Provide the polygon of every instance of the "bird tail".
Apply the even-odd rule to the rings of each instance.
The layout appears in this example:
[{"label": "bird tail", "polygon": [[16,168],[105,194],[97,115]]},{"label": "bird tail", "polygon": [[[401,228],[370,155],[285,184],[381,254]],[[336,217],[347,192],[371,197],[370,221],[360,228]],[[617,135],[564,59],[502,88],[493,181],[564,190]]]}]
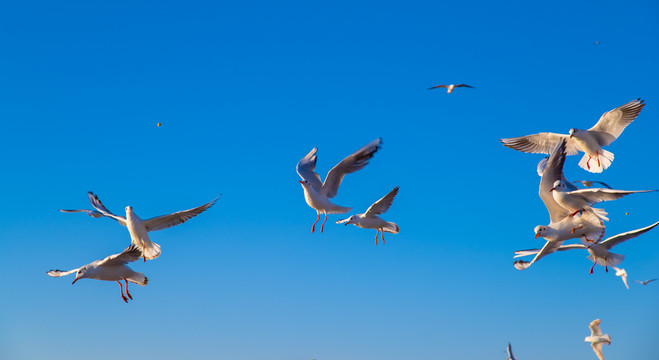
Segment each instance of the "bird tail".
[{"label": "bird tail", "polygon": [[343,214],[348,212],[353,208],[349,207],[344,207],[336,205],[329,211],[326,212],[329,214]]},{"label": "bird tail", "polygon": [[609,167],[614,159],[614,154],[606,150],[602,149],[597,157],[591,158],[588,154],[584,154],[582,158],[579,163],[580,167],[590,172],[595,173],[600,173]]},{"label": "bird tail", "polygon": [[149,241],[149,242],[144,244],[144,246],[142,250],[144,257],[147,260],[151,260],[157,258],[161,253],[161,249],[160,245],[154,242]]},{"label": "bird tail", "polygon": [[392,222],[387,222],[387,225],[381,229],[384,231],[391,233],[396,234],[399,232],[399,228],[398,225]]},{"label": "bird tail", "polygon": [[608,346],[611,342],[611,338],[609,334],[605,334],[604,336],[603,334],[603,338],[607,343]]},{"label": "bird tail", "polygon": [[590,211],[592,211],[598,218],[605,221],[609,221],[609,218],[607,217],[608,213],[603,209],[599,208],[591,208],[587,210]]},{"label": "bird tail", "polygon": [[619,265],[623,261],[625,257],[624,255],[617,254],[609,252],[607,256],[605,257],[596,256],[592,254],[588,255],[588,259],[599,265],[604,266],[611,266],[611,267]]},{"label": "bird tail", "polygon": [[130,277],[126,278],[126,280],[139,285],[142,286],[146,286],[148,282],[148,278],[143,274],[138,272],[133,272]]}]

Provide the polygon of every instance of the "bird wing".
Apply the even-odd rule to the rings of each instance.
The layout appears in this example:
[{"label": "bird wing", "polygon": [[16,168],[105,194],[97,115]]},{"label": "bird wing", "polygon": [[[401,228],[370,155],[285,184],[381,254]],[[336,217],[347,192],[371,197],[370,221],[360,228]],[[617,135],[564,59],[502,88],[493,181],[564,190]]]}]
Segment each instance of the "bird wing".
[{"label": "bird wing", "polygon": [[549,213],[551,222],[558,222],[570,215],[570,212],[555,201],[551,192],[554,182],[563,178],[563,167],[565,160],[565,149],[567,140],[564,139],[557,142],[552,152],[542,175],[539,187],[539,195],[546,207]]},{"label": "bird wing", "polygon": [[60,212],[69,213],[77,213],[82,212],[88,214],[90,214],[94,212],[91,210],[86,209],[72,210],[59,209]]},{"label": "bird wing", "polygon": [[448,88],[448,85],[438,85],[428,88],[428,90],[439,88]]},{"label": "bird wing", "polygon": [[[542,250],[540,249],[528,249],[526,250],[519,250],[514,252],[515,256],[512,258],[516,258],[520,257],[533,255],[537,254]],[[563,251],[577,249],[586,249],[587,247],[582,244],[578,243],[580,244],[568,244],[562,245],[555,249],[555,251]]]},{"label": "bird wing", "polygon": [[640,99],[636,99],[603,114],[597,123],[590,129],[588,131],[596,137],[600,145],[604,146],[608,145],[620,136],[623,131],[638,115],[644,106],[644,102]]},{"label": "bird wing", "polygon": [[51,270],[47,272],[47,276],[48,275],[52,277],[58,277],[65,276],[76,272],[81,268],[77,268],[68,271],[58,270]]},{"label": "bird wing", "polygon": [[599,360],[604,360],[604,358],[602,350],[602,343],[600,342],[596,343],[591,343],[591,346],[593,350],[596,354]]},{"label": "bird wing", "polygon": [[464,87],[473,88],[475,87],[465,84],[457,84],[453,87]]},{"label": "bird wing", "polygon": [[95,209],[105,216],[113,219],[119,222],[121,225],[126,226],[126,221],[125,217],[115,215],[106,208],[98,198],[98,197],[89,190],[88,195],[90,202]]},{"label": "bird wing", "polygon": [[544,132],[520,137],[500,139],[504,146],[520,151],[530,153],[541,153],[548,154],[555,148],[556,144],[562,140],[566,140],[566,155],[574,155],[578,154],[578,150],[576,142],[567,135]]},{"label": "bird wing", "polygon": [[610,201],[615,200],[627,195],[635,193],[651,192],[656,190],[629,191],[599,188],[589,188],[587,189],[582,189],[566,192],[567,195],[579,197],[587,202],[591,205],[604,201]]},{"label": "bird wing", "polygon": [[512,348],[510,343],[509,342],[507,348],[508,356],[508,360],[516,360],[515,356],[513,355]]},{"label": "bird wing", "polygon": [[591,336],[601,336],[602,334],[601,330],[599,326],[599,325],[601,321],[600,319],[595,319],[597,320],[593,320],[589,325],[589,327],[591,331]]},{"label": "bird wing", "polygon": [[649,231],[658,225],[659,225],[659,221],[653,224],[646,227],[619,234],[606,239],[599,244],[603,246],[608,250],[610,250],[617,245],[623,242],[636,237],[644,233]]},{"label": "bird wing", "polygon": [[370,206],[364,214],[367,217],[371,217],[382,214],[388,210],[392,204],[394,199],[398,192],[400,186],[397,186],[382,198],[377,201]]},{"label": "bird wing", "polygon": [[102,266],[111,266],[122,265],[139,260],[142,256],[142,251],[140,247],[135,245],[131,243],[128,247],[118,254],[113,254],[98,262],[97,265]]},{"label": "bird wing", "polygon": [[297,167],[297,172],[302,179],[310,183],[312,188],[318,193],[321,189],[323,184],[322,183],[319,175],[314,171],[315,169],[317,158],[316,153],[318,148],[313,148],[309,153],[298,162]]},{"label": "bird wing", "polygon": [[320,193],[330,198],[335,197],[342,180],[345,175],[359,170],[368,164],[369,160],[380,147],[382,142],[381,138],[378,138],[369,143],[341,161],[330,170],[322,186]]},{"label": "bird wing", "polygon": [[562,245],[562,241],[547,241],[543,248],[539,251],[531,262],[532,263],[534,263],[538,261],[542,258],[556,251]]},{"label": "bird wing", "polygon": [[144,226],[146,227],[147,231],[156,231],[172,227],[183,223],[210,208],[219,199],[219,195],[218,197],[207,203],[198,207],[173,213],[172,214],[155,217],[143,221]]},{"label": "bird wing", "polygon": [[590,187],[594,184],[596,183],[601,185],[609,189],[613,189],[610,186],[603,182],[599,181],[593,181],[579,180],[575,180],[577,181],[573,181],[573,183],[579,183],[583,185],[583,186]]}]

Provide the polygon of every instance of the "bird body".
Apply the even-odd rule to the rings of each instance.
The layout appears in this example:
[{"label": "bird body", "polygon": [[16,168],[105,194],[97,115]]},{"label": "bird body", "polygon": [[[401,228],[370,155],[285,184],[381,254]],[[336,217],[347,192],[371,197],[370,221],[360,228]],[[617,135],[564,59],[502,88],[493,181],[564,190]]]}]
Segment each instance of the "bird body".
[{"label": "bird body", "polygon": [[395,223],[386,221],[378,216],[388,210],[392,204],[394,199],[398,192],[399,188],[398,185],[386,195],[371,205],[365,213],[352,215],[348,218],[337,221],[336,224],[344,223],[345,225],[352,224],[358,227],[372,229],[377,229],[375,238],[376,246],[378,243],[378,234],[382,231],[382,242],[385,243],[383,232],[387,232],[395,234],[399,233],[399,227]]},{"label": "bird body", "polygon": [[619,107],[604,113],[596,124],[588,130],[574,128],[570,129],[569,134],[559,134],[546,132],[519,137],[500,139],[504,146],[517,150],[530,153],[549,153],[558,141],[566,140],[566,155],[575,155],[581,152],[585,153],[578,165],[591,173],[599,173],[609,167],[614,158],[614,154],[601,148],[610,144],[620,136],[623,131],[638,115],[645,104],[642,100],[638,99],[629,102]]}]

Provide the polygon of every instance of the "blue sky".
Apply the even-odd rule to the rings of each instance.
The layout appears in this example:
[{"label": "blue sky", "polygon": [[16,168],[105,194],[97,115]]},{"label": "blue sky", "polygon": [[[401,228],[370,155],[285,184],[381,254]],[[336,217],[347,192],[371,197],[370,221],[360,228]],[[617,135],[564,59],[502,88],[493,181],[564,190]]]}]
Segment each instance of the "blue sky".
[{"label": "blue sky", "polygon": [[[0,158],[3,164],[0,234],[3,294],[0,298],[0,357],[4,359],[144,359],[318,359],[505,358],[505,344],[510,341],[519,359],[596,358],[583,338],[589,334],[588,323],[598,317],[614,342],[604,350],[607,359],[655,359],[657,350],[659,286],[631,284],[627,291],[618,278],[598,267],[591,276],[585,252],[553,254],[522,273],[512,267],[512,251],[542,246],[543,241],[533,239],[533,227],[550,221],[538,194],[537,156],[504,148],[497,139],[547,131],[560,132],[592,126],[603,113],[640,96],[648,105],[609,149],[617,157],[603,174],[589,174],[577,166],[578,157],[567,158],[565,171],[567,178],[602,180],[620,189],[658,189],[656,156],[659,44],[659,4],[648,0],[631,4],[609,1],[536,3],[450,2],[226,2],[25,2],[0,4],[0,120]],[[89,189],[95,192],[109,209],[119,214],[129,204],[142,219],[194,207],[223,194],[214,207],[183,225],[150,235],[164,250],[157,260],[130,265],[150,278],[147,287],[130,286],[134,299],[129,305],[120,300],[116,283],[86,280],[70,285],[72,278],[50,278],[44,273],[51,268],[70,269],[121,251],[131,241],[126,229],[110,220],[57,212],[58,208],[85,208]],[[384,218],[400,225],[399,235],[385,235],[387,244],[375,246],[372,231],[332,224],[342,216],[331,216],[323,234],[309,232],[316,215],[305,203],[294,165],[313,147],[319,147],[317,170],[323,175],[343,157],[379,136],[385,144],[365,169],[346,177],[334,202],[361,212],[398,184],[401,192]],[[646,226],[659,220],[656,194],[643,194],[604,204],[610,218],[606,236]],[[659,277],[659,232],[651,232],[617,247],[631,280]],[[476,89],[457,89],[453,94],[425,89],[440,83],[468,83]]]}]

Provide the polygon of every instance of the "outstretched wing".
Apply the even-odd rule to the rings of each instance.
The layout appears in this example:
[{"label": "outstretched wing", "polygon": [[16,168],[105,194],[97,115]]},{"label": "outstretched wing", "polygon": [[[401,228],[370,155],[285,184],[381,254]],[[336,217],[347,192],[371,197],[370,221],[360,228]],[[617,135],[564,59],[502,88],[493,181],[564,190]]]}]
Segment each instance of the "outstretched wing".
[{"label": "outstretched wing", "polygon": [[605,247],[608,250],[610,250],[617,245],[623,242],[636,237],[655,228],[659,223],[659,221],[651,225],[640,229],[639,229],[615,235],[601,242],[600,245]]},{"label": "outstretched wing", "polygon": [[89,191],[88,193],[88,197],[93,207],[99,212],[105,216],[113,219],[119,222],[121,225],[126,226],[126,220],[124,217],[118,216],[109,211],[101,202],[96,195]]},{"label": "outstretched wing", "polygon": [[203,212],[212,206],[219,198],[219,195],[217,198],[205,204],[195,208],[157,217],[156,217],[142,221],[144,225],[148,231],[155,231],[164,229],[181,224]]},{"label": "outstretched wing", "polygon": [[58,277],[65,276],[76,272],[81,268],[77,268],[72,270],[67,271],[59,270],[51,270],[47,272],[47,276],[48,275],[52,277]]},{"label": "outstretched wing", "polygon": [[597,123],[590,129],[588,131],[596,137],[601,146],[605,146],[608,145],[616,139],[623,131],[638,115],[644,106],[644,102],[639,98],[607,112],[603,114]]},{"label": "outstretched wing", "polygon": [[453,86],[456,87],[464,87],[473,88],[475,87],[465,84],[457,84]]},{"label": "outstretched wing", "polygon": [[370,206],[364,214],[364,216],[368,217],[372,217],[381,214],[385,212],[389,209],[392,204],[394,199],[398,192],[400,186],[397,186],[382,198],[377,201]]},{"label": "outstretched wing", "polygon": [[546,207],[549,213],[551,222],[558,222],[570,215],[570,212],[556,202],[551,192],[554,182],[563,178],[563,167],[565,160],[565,154],[566,140],[562,140],[557,142],[543,171],[539,187],[539,195]]},{"label": "outstretched wing", "polygon": [[596,183],[601,185],[607,188],[608,189],[612,189],[610,186],[603,182],[599,181],[594,181],[580,180],[576,180],[572,182],[575,183],[579,183],[583,185],[583,186],[590,187],[594,184]]},{"label": "outstretched wing", "polygon": [[438,85],[428,88],[428,90],[439,88],[448,88],[448,85]]},{"label": "outstretched wing", "polygon": [[[541,250],[542,249],[529,249],[525,250],[519,250],[514,252],[515,255],[512,257],[515,258],[527,256],[534,255],[538,254]],[[587,247],[582,244],[578,243],[580,244],[568,244],[562,245],[555,249],[555,251],[562,251],[578,249],[586,249]]]},{"label": "outstretched wing", "polygon": [[316,153],[318,148],[313,148],[309,153],[298,162],[297,167],[297,172],[302,179],[310,183],[312,188],[317,192],[321,191],[322,185],[320,178],[320,176],[315,172],[315,168],[317,159]]},{"label": "outstretched wing", "polygon": [[336,196],[338,189],[345,175],[359,170],[368,164],[369,160],[373,157],[375,152],[380,148],[382,142],[381,138],[378,138],[358,150],[340,162],[330,170],[323,184],[320,193],[330,198]]},{"label": "outstretched wing", "polygon": [[610,201],[615,200],[627,195],[635,193],[652,192],[656,190],[629,191],[612,189],[594,188],[589,188],[587,189],[581,189],[567,192],[567,194],[571,196],[575,196],[579,197],[587,202],[591,205],[604,201]]},{"label": "outstretched wing", "polygon": [[600,319],[595,319],[597,320],[593,320],[589,325],[589,327],[591,331],[591,336],[601,336],[602,334],[601,330],[599,326],[599,325],[601,321]]},{"label": "outstretched wing", "polygon": [[555,148],[556,144],[562,140],[566,140],[566,155],[574,155],[578,154],[578,149],[575,141],[569,138],[569,135],[558,134],[554,133],[543,132],[541,133],[519,137],[500,139],[504,146],[520,151],[530,153],[540,153],[549,154]]},{"label": "outstretched wing", "polygon": [[[555,242],[547,241],[543,248],[539,251],[531,262],[520,260],[514,262],[515,268],[519,270],[524,270],[531,266],[534,263],[538,261],[542,258],[552,253],[558,249],[562,245],[562,241]],[[523,256],[525,255],[520,255]]]},{"label": "outstretched wing", "polygon": [[599,360],[604,360],[604,358],[602,350],[602,343],[600,342],[596,342],[598,343],[591,343],[591,346],[593,350],[597,356]]},{"label": "outstretched wing", "polygon": [[130,244],[128,247],[118,254],[111,255],[100,261],[98,263],[99,266],[113,266],[126,264],[132,262],[139,260],[142,256],[142,252],[140,247],[134,244]]}]

